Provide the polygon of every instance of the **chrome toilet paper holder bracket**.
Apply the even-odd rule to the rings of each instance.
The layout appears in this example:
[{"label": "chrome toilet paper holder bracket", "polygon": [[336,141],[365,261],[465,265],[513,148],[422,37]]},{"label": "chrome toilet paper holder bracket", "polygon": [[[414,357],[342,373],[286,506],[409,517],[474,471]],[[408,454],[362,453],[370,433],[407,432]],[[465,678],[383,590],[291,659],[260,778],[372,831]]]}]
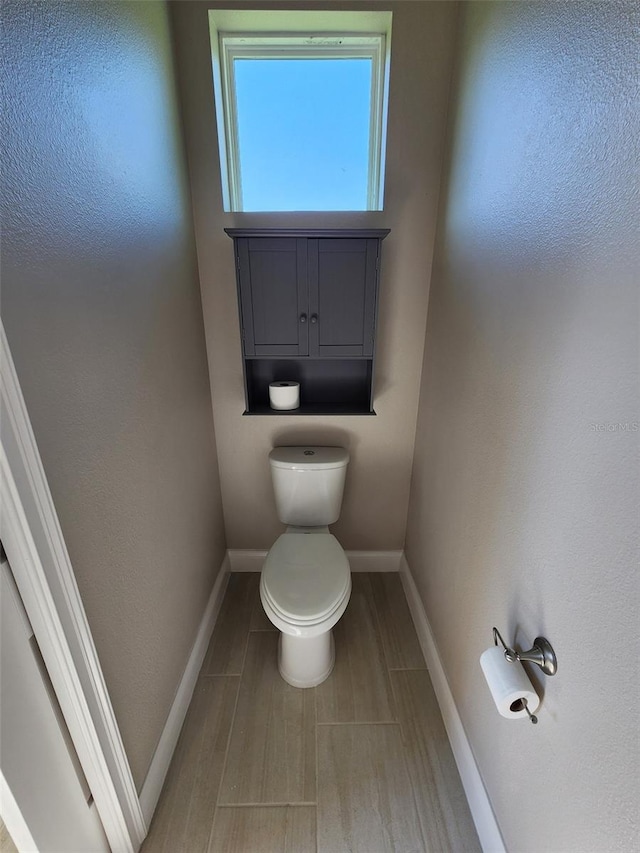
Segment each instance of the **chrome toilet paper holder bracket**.
[{"label": "chrome toilet paper holder bracket", "polygon": [[544,637],[539,636],[534,639],[534,643],[531,649],[523,652],[518,652],[507,645],[496,627],[493,627],[494,644],[498,646],[498,640],[505,650],[504,655],[506,660],[510,662],[520,661],[533,663],[540,667],[544,674],[551,676],[557,674],[557,660],[555,652],[549,641]]},{"label": "chrome toilet paper holder bracket", "polygon": [[[523,652],[518,652],[506,644],[498,630],[494,625],[493,630],[494,644],[498,647],[498,640],[503,647],[505,659],[509,662],[518,661],[536,663],[546,675],[555,675],[557,671],[557,659],[553,648],[547,639],[543,637],[536,637],[532,648]],[[538,724],[538,718],[528,709],[527,700],[523,698],[518,700],[523,706],[517,710],[525,710],[532,724]]]}]

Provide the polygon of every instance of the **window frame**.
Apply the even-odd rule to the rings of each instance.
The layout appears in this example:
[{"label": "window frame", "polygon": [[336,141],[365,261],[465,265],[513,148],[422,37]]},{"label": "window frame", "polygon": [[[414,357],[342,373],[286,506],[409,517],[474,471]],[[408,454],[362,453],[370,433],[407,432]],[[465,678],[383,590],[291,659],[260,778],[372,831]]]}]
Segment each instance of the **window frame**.
[{"label": "window frame", "polygon": [[317,33],[313,32],[242,32],[222,30],[212,35],[212,48],[214,64],[214,80],[224,207],[231,212],[243,212],[242,199],[242,182],[239,155],[237,111],[234,71],[234,60],[238,58],[263,59],[338,59],[365,58],[371,60],[371,95],[369,125],[369,144],[367,178],[367,211],[383,210],[384,168],[388,90],[389,42],[387,33],[342,31]]}]

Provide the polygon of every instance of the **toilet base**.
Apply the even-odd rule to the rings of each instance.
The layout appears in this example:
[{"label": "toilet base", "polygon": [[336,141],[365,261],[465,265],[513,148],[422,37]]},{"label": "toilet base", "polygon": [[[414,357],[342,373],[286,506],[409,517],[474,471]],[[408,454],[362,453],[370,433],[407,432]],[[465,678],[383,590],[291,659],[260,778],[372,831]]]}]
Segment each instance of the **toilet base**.
[{"label": "toilet base", "polygon": [[319,635],[311,637],[298,637],[280,632],[278,655],[278,663],[279,671],[283,679],[292,686],[299,688],[309,688],[319,685],[328,678],[334,668],[335,654],[333,631],[329,630]]}]

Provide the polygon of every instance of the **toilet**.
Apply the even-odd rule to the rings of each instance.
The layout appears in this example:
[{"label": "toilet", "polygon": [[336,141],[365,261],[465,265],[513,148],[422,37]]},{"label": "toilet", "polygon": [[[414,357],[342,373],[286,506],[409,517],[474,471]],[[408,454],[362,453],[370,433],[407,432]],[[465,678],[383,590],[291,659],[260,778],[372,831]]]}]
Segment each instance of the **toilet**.
[{"label": "toilet", "polygon": [[278,663],[281,677],[294,687],[307,688],[321,684],[332,672],[335,656],[332,629],[346,609],[351,593],[351,579],[349,563],[344,550],[327,527],[339,518],[349,454],[343,447],[274,447],[269,456],[269,460],[279,520],[289,526],[268,551],[261,573],[260,596],[265,613],[280,632]]}]

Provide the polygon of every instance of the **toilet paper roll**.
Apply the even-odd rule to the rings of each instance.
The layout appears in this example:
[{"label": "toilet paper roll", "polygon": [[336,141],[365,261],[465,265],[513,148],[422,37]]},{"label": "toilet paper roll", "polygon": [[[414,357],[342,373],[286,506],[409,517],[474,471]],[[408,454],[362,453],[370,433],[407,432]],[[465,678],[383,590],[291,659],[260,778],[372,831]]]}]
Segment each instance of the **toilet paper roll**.
[{"label": "toilet paper roll", "polygon": [[540,701],[520,661],[508,662],[504,655],[504,649],[500,646],[493,646],[483,652],[480,658],[480,663],[486,680],[499,713],[506,718],[515,719],[528,716],[522,700],[526,700],[528,709],[532,714],[538,708]]},{"label": "toilet paper roll", "polygon": [[271,408],[275,410],[292,410],[298,408],[300,404],[300,386],[298,382],[288,381],[279,381],[270,383],[269,388],[269,398]]}]

